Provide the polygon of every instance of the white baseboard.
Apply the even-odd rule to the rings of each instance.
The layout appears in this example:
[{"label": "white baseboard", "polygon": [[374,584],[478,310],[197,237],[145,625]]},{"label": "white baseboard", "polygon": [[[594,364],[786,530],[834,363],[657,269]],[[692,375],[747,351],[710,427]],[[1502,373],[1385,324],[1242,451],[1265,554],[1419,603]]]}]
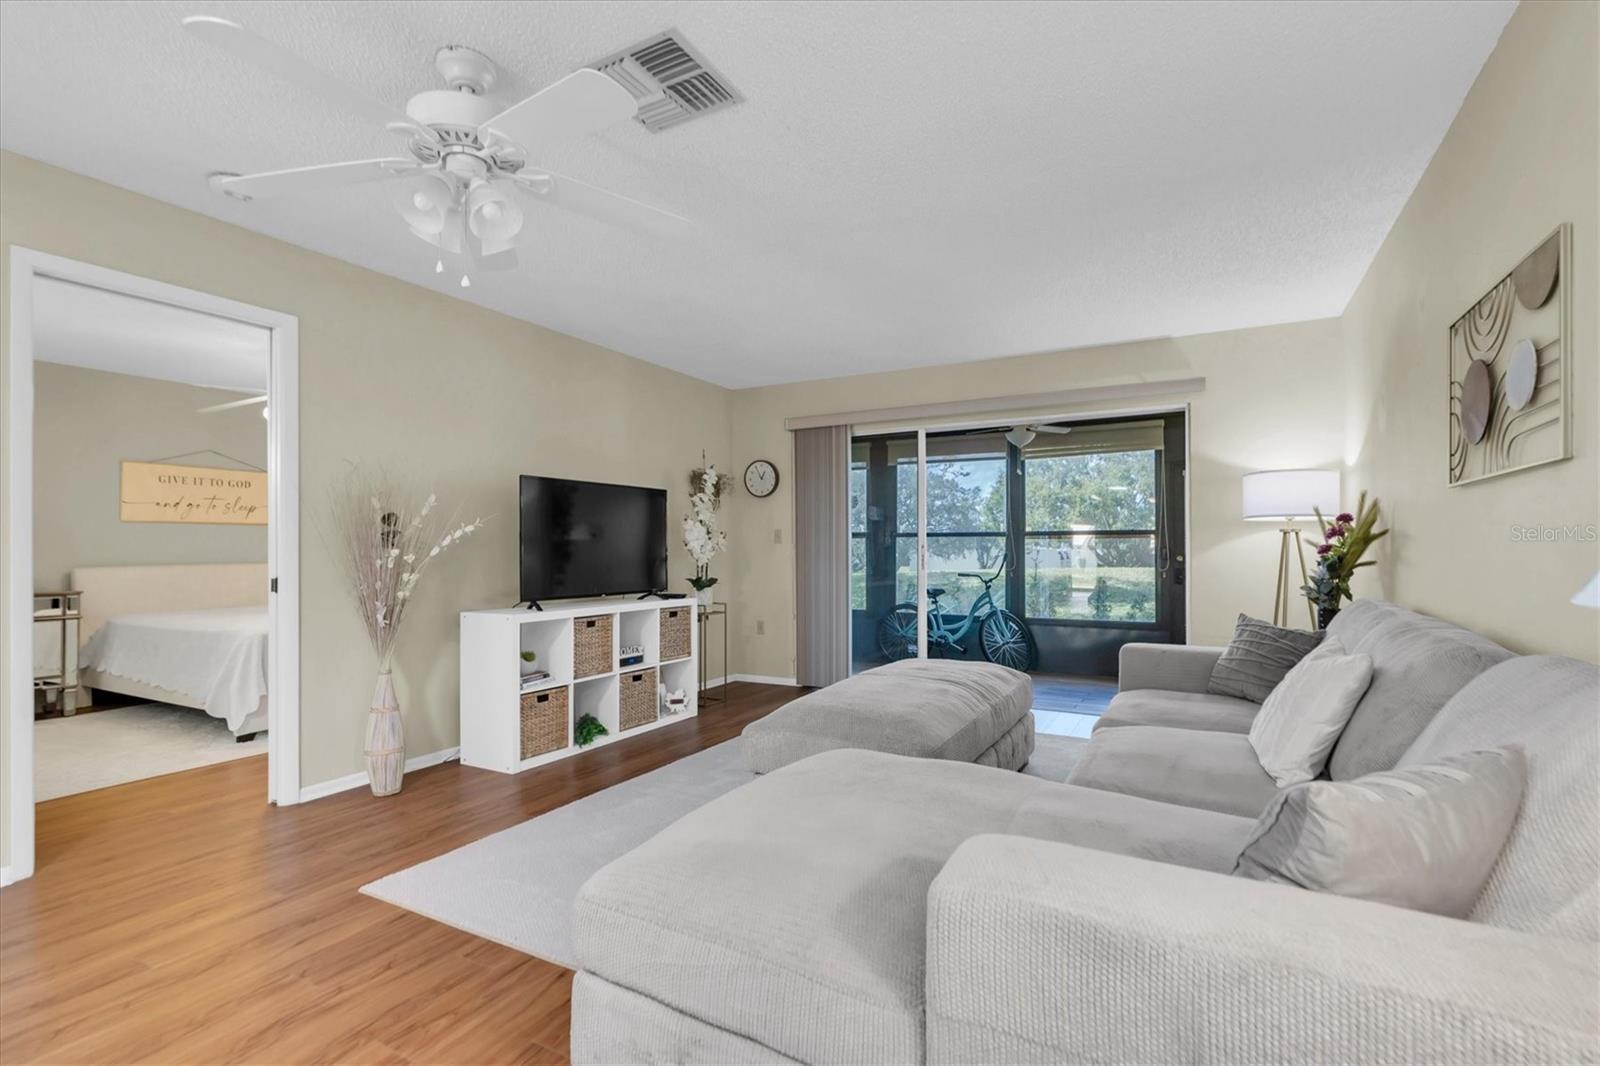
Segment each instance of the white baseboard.
[{"label": "white baseboard", "polygon": [[14,883],[13,866],[7,865],[5,866],[0,866],[0,888],[8,886]]},{"label": "white baseboard", "polygon": [[784,677],[735,673],[728,677],[729,681],[794,687],[798,686],[798,681],[792,677]]},{"label": "white baseboard", "polygon": [[[298,801],[304,803],[341,792],[366,786],[369,782],[368,776],[364,771],[301,788]],[[405,772],[411,772],[443,763],[458,758],[461,750],[458,746],[409,758],[405,762]]]}]

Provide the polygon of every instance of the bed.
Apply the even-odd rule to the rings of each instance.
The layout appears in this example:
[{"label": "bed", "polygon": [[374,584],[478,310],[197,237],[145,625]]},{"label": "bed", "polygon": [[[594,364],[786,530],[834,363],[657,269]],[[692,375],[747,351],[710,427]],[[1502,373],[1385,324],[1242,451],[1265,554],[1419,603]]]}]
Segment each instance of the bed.
[{"label": "bed", "polygon": [[265,564],[195,564],[185,565],[78,568],[72,572],[72,587],[83,592],[79,663],[83,686],[201,710],[224,721],[237,738],[245,739],[268,727],[268,666],[267,576]]}]

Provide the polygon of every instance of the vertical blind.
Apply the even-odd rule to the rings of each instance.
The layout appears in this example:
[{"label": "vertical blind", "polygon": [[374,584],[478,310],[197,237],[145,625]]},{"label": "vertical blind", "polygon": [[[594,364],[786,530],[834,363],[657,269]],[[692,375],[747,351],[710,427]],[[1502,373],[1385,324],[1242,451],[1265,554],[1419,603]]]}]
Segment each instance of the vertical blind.
[{"label": "vertical blind", "polygon": [[795,532],[797,571],[797,680],[801,685],[820,687],[845,679],[849,672],[849,579],[848,480],[850,433],[847,426],[829,426],[794,431],[795,477]]}]

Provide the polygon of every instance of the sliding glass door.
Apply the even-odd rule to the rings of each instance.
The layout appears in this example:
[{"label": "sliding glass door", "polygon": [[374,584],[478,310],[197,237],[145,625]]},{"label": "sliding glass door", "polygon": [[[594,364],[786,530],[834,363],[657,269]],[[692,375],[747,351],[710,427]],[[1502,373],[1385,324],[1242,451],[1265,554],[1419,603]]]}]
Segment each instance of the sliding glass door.
[{"label": "sliding glass door", "polygon": [[1183,643],[1186,611],[1184,577],[1184,415],[1177,413],[1155,417],[1050,426],[1067,432],[1039,432],[1014,450],[1012,525],[1021,563],[1012,592],[1038,643],[1040,672],[1089,676],[1115,676],[1120,646],[1131,641]]},{"label": "sliding glass door", "polygon": [[853,438],[849,484],[851,648],[852,674],[899,659],[917,656],[925,638],[925,624],[919,604],[921,467],[918,460],[923,434],[915,432]]},{"label": "sliding glass door", "polygon": [[990,660],[1051,674],[1114,676],[1120,646],[1132,640],[1182,642],[1184,638],[1183,414],[1133,418],[857,436],[852,441],[850,483],[852,672],[915,655]]}]

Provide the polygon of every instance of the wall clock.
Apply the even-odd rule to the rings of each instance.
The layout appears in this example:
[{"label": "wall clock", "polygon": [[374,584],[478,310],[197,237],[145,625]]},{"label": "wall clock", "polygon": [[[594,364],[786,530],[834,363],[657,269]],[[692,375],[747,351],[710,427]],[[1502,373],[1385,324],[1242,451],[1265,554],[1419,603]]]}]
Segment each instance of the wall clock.
[{"label": "wall clock", "polygon": [[768,460],[758,459],[749,464],[744,473],[744,485],[749,493],[758,498],[768,497],[776,490],[779,480],[778,472],[774,464]]}]

